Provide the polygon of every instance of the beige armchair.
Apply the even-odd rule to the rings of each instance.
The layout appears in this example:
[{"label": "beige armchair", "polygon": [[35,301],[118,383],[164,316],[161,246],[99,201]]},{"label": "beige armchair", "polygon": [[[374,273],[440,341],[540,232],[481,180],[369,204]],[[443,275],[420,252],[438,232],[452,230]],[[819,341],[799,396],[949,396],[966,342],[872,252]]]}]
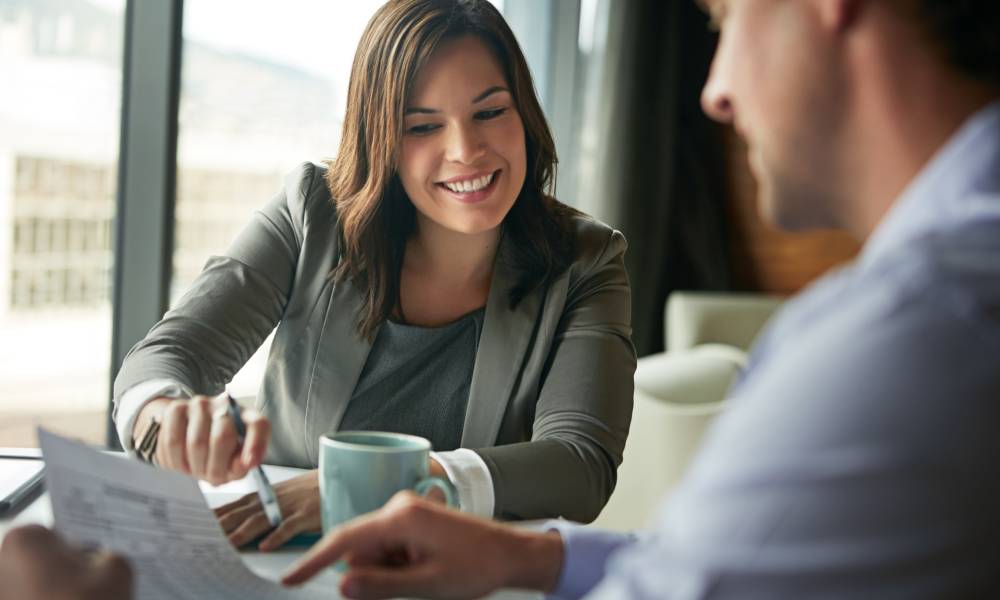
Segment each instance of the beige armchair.
[{"label": "beige armchair", "polygon": [[615,492],[594,525],[614,529],[629,530],[640,528],[649,521],[656,506],[681,478],[705,431],[721,411],[727,390],[745,365],[749,347],[766,322],[782,302],[781,298],[751,294],[675,292],[668,299],[665,309],[665,352],[640,359],[636,371],[633,417]]}]

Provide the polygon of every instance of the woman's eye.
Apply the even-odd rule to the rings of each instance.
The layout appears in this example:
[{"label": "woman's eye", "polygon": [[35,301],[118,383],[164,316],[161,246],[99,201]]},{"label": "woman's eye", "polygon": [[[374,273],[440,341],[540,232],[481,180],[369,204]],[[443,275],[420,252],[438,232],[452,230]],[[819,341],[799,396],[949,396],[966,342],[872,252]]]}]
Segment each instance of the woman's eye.
[{"label": "woman's eye", "polygon": [[505,108],[496,109],[481,111],[475,114],[475,118],[478,120],[490,120],[498,117],[505,113],[509,109]]},{"label": "woman's eye", "polygon": [[430,133],[437,129],[440,126],[433,124],[422,124],[413,126],[407,129],[407,132],[414,135],[425,135]]}]

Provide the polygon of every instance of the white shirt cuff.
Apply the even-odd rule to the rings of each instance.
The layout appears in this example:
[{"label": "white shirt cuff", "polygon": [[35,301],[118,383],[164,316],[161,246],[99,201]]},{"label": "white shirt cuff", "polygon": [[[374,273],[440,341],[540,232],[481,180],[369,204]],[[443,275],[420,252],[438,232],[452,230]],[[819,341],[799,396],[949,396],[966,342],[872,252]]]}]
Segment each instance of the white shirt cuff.
[{"label": "white shirt cuff", "polygon": [[452,451],[438,453],[432,452],[431,457],[439,463],[445,471],[449,479],[458,490],[460,509],[464,512],[489,518],[493,518],[495,499],[492,478],[487,465],[477,453],[469,449],[460,448]]},{"label": "white shirt cuff", "polygon": [[155,379],[144,381],[133,386],[122,394],[115,411],[115,422],[117,432],[121,445],[129,456],[136,457],[132,436],[135,422],[138,415],[147,403],[158,397],[167,397],[186,398],[192,395],[183,385],[175,381],[167,379]]}]

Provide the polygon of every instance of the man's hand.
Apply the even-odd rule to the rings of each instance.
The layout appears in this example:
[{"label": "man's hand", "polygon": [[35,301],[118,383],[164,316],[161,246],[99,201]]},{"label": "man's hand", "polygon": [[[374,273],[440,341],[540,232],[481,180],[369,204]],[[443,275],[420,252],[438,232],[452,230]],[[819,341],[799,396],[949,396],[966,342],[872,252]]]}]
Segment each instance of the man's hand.
[{"label": "man's hand", "polygon": [[130,600],[132,596],[132,572],[125,560],[117,556],[103,552],[88,552],[70,547],[51,531],[39,526],[28,526],[7,532],[0,550],[0,600]]},{"label": "man's hand", "polygon": [[557,533],[538,533],[521,530],[461,513],[407,492],[400,492],[383,509],[354,520],[329,533],[286,573],[282,581],[287,585],[297,585],[309,579],[323,568],[342,560],[349,566],[340,583],[341,593],[348,598],[369,599],[414,596],[434,598],[457,598],[478,597],[503,587],[552,591],[556,585],[563,560],[563,542]]},{"label": "man's hand", "polygon": [[158,398],[146,404],[138,416],[135,428],[140,433],[153,415],[160,415],[161,423],[154,460],[155,464],[191,475],[215,485],[243,478],[250,469],[261,463],[270,438],[270,422],[254,409],[241,409],[241,416],[246,426],[246,437],[241,447],[233,421],[227,414],[228,403],[225,396],[210,397],[201,395],[189,400]]},{"label": "man's hand", "polygon": [[[321,530],[320,498],[317,470],[313,470],[275,485],[275,491],[283,517],[281,524],[258,544],[258,550],[267,551],[279,548],[297,534],[304,532],[317,532]],[[215,513],[230,542],[237,548],[241,547],[270,530],[271,526],[263,510],[257,493],[250,493],[238,500],[215,509]]]}]

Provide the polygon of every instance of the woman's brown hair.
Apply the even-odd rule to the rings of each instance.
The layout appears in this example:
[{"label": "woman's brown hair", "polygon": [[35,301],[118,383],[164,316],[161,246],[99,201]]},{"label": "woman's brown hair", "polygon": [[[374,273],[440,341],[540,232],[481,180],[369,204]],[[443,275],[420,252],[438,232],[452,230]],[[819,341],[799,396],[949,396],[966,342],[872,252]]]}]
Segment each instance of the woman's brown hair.
[{"label": "woman's brown hair", "polygon": [[556,160],[555,145],[534,91],[529,69],[515,38],[502,16],[487,0],[390,0],[375,13],[362,35],[352,66],[344,125],[339,151],[327,175],[327,182],[338,211],[341,258],[332,276],[338,279],[349,278],[363,295],[357,331],[370,341],[379,325],[393,314],[399,301],[399,278],[405,244],[415,226],[415,209],[408,199],[397,174],[398,151],[403,133],[403,116],[410,89],[416,75],[442,41],[468,35],[480,37],[501,64],[525,130],[527,172],[522,190],[504,221],[504,248],[511,251],[502,258],[511,262],[519,277],[507,296],[513,307],[530,291],[549,282],[568,267],[574,249],[567,216],[576,212],[551,198]]}]

